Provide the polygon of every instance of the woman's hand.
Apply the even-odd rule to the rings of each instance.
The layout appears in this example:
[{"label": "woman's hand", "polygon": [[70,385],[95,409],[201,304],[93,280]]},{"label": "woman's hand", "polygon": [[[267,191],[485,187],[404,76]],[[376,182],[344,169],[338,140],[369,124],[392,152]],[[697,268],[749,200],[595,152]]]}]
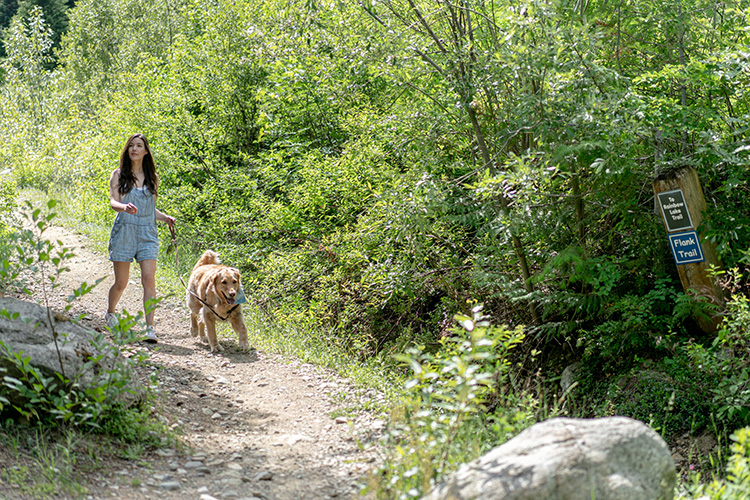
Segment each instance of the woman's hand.
[{"label": "woman's hand", "polygon": [[157,209],[155,210],[156,220],[158,221],[162,221],[166,222],[169,227],[173,229],[176,219],[176,218],[169,215],[165,214]]},{"label": "woman's hand", "polygon": [[138,208],[133,204],[131,203],[126,204],[124,210],[126,213],[132,214],[136,214],[138,212]]}]

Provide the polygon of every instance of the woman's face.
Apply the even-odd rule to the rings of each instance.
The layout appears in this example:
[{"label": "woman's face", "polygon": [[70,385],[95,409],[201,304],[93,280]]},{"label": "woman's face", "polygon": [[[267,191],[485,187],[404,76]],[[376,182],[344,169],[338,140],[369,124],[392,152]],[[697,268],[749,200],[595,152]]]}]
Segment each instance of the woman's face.
[{"label": "woman's face", "polygon": [[147,153],[147,151],[144,142],[141,138],[137,137],[133,139],[128,147],[128,154],[131,161],[136,162],[141,161]]}]

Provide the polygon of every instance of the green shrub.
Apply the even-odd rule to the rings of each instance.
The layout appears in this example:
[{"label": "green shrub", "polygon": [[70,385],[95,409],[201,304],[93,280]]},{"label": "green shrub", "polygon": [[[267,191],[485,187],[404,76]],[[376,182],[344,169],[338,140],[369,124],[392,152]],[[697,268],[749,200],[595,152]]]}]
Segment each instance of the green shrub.
[{"label": "green shrub", "polygon": [[[378,498],[416,498],[428,492],[440,479],[463,463],[472,460],[495,445],[503,442],[531,423],[531,414],[528,410],[534,404],[530,399],[517,396],[502,397],[497,390],[507,383],[511,364],[508,358],[510,351],[523,340],[524,336],[521,326],[513,330],[491,325],[480,306],[473,308],[473,317],[455,316],[460,326],[451,329],[451,336],[441,339],[439,351],[432,354],[420,346],[396,357],[411,369],[412,374],[406,385],[406,398],[402,407],[395,411],[387,437],[390,453],[369,486],[377,492]],[[487,411],[490,400],[495,408],[492,412]]]},{"label": "green shrub", "polygon": [[664,358],[657,362],[642,362],[628,372],[617,376],[612,380],[606,382],[606,387],[600,395],[600,410],[596,412],[596,416],[622,415],[637,419],[650,425],[667,439],[683,432],[705,428],[709,425],[712,411],[711,400],[711,390],[716,379],[709,373],[695,367],[690,356],[683,350],[670,357]]},{"label": "green shrub", "polygon": [[13,248],[12,242],[15,231],[11,223],[11,218],[16,208],[16,187],[14,182],[9,178],[0,173],[0,291],[7,289],[11,280],[11,264],[7,256],[11,255]]},{"label": "green shrub", "polygon": [[[641,338],[648,339],[649,345],[620,344],[627,334],[612,331],[609,338],[601,338],[595,346],[597,351],[587,351],[581,366],[580,384],[576,391],[577,397],[584,399],[583,406],[590,416],[626,415],[648,423],[668,439],[679,433],[704,429],[710,426],[720,433],[727,435],[739,427],[750,425],[750,300],[743,293],[735,293],[727,304],[722,324],[715,337],[702,336],[688,339],[677,333],[670,333],[673,326],[667,316],[663,317],[661,334],[655,329]],[[660,323],[651,318],[647,302],[641,302],[619,326],[629,325],[635,329],[640,324],[652,328]],[[618,345],[623,351],[620,365],[605,361],[604,353],[614,354]],[[660,286],[649,295],[652,299],[662,296],[666,290]],[[693,307],[680,302],[674,311],[674,317],[680,313],[680,308]],[[735,270],[729,273],[732,282],[739,279],[740,273]],[[595,331],[602,335],[606,323],[596,327]],[[688,296],[676,294],[676,301]]]},{"label": "green shrub", "polygon": [[[745,294],[735,293],[727,304],[724,320],[713,344],[707,349],[694,348],[693,353],[700,369],[711,372],[718,380],[712,390],[711,402],[718,418],[725,428],[731,429],[741,426],[750,425],[750,301]],[[737,276],[736,270],[732,275]]]}]

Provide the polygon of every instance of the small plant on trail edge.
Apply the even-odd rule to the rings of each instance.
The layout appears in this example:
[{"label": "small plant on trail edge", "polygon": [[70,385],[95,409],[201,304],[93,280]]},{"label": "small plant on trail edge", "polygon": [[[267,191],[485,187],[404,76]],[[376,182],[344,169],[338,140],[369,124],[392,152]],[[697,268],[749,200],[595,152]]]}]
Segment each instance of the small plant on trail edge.
[{"label": "small plant on trail edge", "polygon": [[[472,460],[493,446],[504,441],[531,423],[533,412],[527,411],[532,403],[528,400],[507,400],[497,403],[498,389],[508,382],[508,374],[511,364],[506,355],[525,338],[521,327],[511,330],[505,327],[493,327],[482,311],[482,306],[475,306],[471,317],[459,315],[454,318],[459,325],[451,329],[452,336],[441,339],[439,352],[429,353],[422,347],[413,348],[395,358],[411,368],[412,374],[406,385],[406,401],[393,415],[391,427],[386,435],[388,456],[365,490],[376,492],[377,498],[400,499],[421,497],[446,475],[463,463]],[[491,398],[496,407],[491,414],[486,405]]]},{"label": "small plant on trail edge", "polygon": [[736,430],[730,437],[733,442],[731,446],[731,455],[728,461],[726,469],[726,479],[715,479],[708,483],[703,484],[700,474],[695,474],[692,478],[692,484],[687,485],[685,491],[675,496],[679,500],[693,499],[698,500],[750,500],[750,426]]},{"label": "small plant on trail edge", "polygon": [[[8,258],[3,259],[0,268],[0,276],[6,283],[14,281],[28,270],[40,276],[41,300],[45,306],[60,365],[60,372],[51,374],[31,364],[31,358],[22,352],[13,352],[0,340],[0,415],[19,417],[23,421],[50,426],[65,424],[93,430],[121,431],[124,436],[133,435],[133,429],[121,429],[121,425],[113,424],[110,420],[123,421],[122,397],[133,391],[132,380],[135,367],[148,359],[148,351],[128,349],[129,345],[139,339],[132,327],[141,322],[141,313],[136,318],[125,313],[111,332],[111,340],[100,333],[92,333],[90,340],[93,354],[89,355],[76,376],[66,375],[60,349],[66,341],[65,335],[58,335],[54,313],[49,307],[50,293],[60,285],[59,278],[67,270],[66,261],[75,255],[59,241],[55,243],[43,238],[55,214],[51,211],[57,203],[53,200],[46,205],[50,211],[46,213],[27,204],[30,229],[17,229],[14,246],[17,253],[17,261],[11,263]],[[66,312],[71,309],[73,301],[91,291],[102,280],[98,280],[92,287],[84,283],[67,298]],[[1,309],[0,317],[10,320],[19,320],[18,314]],[[90,375],[93,379],[85,384],[81,384],[84,373]],[[102,364],[105,354],[109,355],[110,362],[106,366]],[[121,356],[123,350],[131,350],[129,358]],[[22,291],[31,296],[31,291],[25,286],[21,286]]]}]

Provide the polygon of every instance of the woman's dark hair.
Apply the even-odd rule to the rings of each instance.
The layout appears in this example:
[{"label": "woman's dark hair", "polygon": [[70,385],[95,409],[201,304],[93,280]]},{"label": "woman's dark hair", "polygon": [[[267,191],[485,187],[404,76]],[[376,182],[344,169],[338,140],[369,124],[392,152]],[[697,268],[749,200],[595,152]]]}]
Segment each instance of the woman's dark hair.
[{"label": "woman's dark hair", "polygon": [[142,166],[145,177],[144,184],[155,196],[157,193],[157,178],[154,160],[146,137],[140,133],[134,133],[128,140],[125,145],[121,154],[120,161],[119,194],[125,194],[130,192],[137,182],[132,171],[132,163],[128,154],[128,150],[132,142],[137,138],[142,140],[144,144],[146,152],[144,156]]}]

